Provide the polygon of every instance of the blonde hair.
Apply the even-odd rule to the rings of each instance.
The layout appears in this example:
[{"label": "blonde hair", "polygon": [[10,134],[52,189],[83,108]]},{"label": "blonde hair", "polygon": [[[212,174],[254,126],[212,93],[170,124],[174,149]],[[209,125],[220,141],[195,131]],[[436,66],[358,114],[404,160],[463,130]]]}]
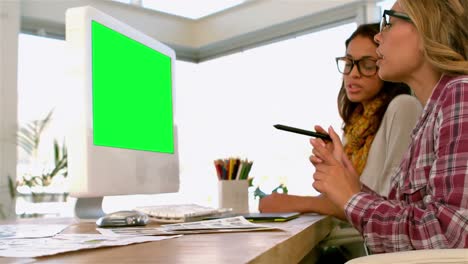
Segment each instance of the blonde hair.
[{"label": "blonde hair", "polygon": [[421,35],[426,57],[432,65],[438,69],[443,73],[457,75],[464,74],[468,74],[468,0],[397,0],[401,7],[408,15]]}]

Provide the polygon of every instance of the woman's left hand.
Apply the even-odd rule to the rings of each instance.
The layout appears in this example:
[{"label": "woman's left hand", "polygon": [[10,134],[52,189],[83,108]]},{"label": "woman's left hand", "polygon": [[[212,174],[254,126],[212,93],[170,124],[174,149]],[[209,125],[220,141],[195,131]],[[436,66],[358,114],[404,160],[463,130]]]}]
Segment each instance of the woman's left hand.
[{"label": "woman's left hand", "polygon": [[[325,143],[320,139],[311,139],[310,141],[313,147],[312,155],[310,156],[310,160],[316,169],[315,173],[313,175],[314,180],[313,187],[319,192],[324,194],[335,204],[340,208],[344,208],[345,205],[352,196],[360,191],[361,187],[358,175],[349,164],[343,164],[335,159],[332,153],[327,148]],[[329,131],[333,141],[340,139],[333,130]]]}]

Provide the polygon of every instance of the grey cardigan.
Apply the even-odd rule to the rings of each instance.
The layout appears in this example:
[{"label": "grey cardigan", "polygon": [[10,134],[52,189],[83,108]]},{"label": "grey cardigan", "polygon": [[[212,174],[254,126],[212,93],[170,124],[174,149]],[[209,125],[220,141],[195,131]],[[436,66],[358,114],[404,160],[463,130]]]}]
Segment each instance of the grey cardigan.
[{"label": "grey cardigan", "polygon": [[399,165],[409,145],[411,133],[422,112],[422,107],[420,103],[414,96],[406,95],[399,95],[391,101],[384,115],[383,119],[375,137],[371,145],[365,167],[360,177],[362,183],[366,185],[376,192],[383,196],[387,196],[390,189],[390,180],[393,172]]}]

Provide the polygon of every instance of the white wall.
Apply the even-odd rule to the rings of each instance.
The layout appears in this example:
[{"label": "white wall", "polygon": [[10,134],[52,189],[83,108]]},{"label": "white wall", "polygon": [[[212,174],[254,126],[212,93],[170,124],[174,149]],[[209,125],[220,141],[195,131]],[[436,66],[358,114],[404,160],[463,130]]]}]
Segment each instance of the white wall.
[{"label": "white wall", "polygon": [[12,1],[0,1],[0,207],[0,216],[11,217],[14,213],[14,204],[11,199],[8,187],[8,175],[15,179],[16,177],[16,156],[17,102],[17,64],[18,36],[20,19],[19,14],[19,3]]}]

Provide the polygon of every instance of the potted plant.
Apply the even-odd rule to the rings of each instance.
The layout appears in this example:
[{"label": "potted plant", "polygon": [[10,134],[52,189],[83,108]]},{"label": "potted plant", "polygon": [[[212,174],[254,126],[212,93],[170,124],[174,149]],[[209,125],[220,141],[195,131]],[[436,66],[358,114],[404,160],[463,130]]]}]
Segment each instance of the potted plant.
[{"label": "potted plant", "polygon": [[41,137],[45,129],[51,120],[52,110],[43,119],[30,122],[20,128],[18,134],[18,144],[21,150],[25,153],[29,160],[29,165],[31,168],[21,175],[16,181],[9,177],[9,181],[10,195],[14,198],[20,196],[28,201],[35,202],[56,201],[60,199],[65,202],[68,195],[66,192],[51,192],[49,186],[59,177],[67,178],[67,149],[64,143],[60,144],[54,138],[53,145],[53,156],[54,160],[52,165],[40,162],[38,156]]}]

